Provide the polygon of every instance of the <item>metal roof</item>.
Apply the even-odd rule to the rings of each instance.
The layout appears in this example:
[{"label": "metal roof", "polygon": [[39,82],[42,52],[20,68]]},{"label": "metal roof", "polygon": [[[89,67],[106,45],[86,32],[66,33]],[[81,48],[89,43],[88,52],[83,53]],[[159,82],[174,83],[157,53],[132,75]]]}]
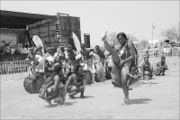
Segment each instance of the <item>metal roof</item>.
[{"label": "metal roof", "polygon": [[34,14],[28,13],[16,12],[8,11],[0,10],[1,19],[0,20],[0,28],[5,28],[20,29],[25,29],[26,27],[26,25],[32,24],[39,21],[47,19],[56,19],[56,18],[55,14],[54,16],[50,15]]}]

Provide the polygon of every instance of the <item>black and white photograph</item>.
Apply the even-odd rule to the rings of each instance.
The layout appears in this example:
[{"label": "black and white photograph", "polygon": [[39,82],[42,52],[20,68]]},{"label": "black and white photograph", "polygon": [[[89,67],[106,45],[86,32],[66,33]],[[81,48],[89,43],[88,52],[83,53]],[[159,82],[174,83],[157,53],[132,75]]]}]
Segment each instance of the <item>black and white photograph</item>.
[{"label": "black and white photograph", "polygon": [[36,120],[71,119],[105,119],[109,120],[114,119],[118,119],[122,120],[127,119],[155,119],[180,120],[180,57],[180,0],[159,0],[155,1],[147,0],[92,0],[87,1],[79,0],[59,0],[36,0],[16,0],[0,0],[0,93],[0,120],[25,120],[32,119]]}]

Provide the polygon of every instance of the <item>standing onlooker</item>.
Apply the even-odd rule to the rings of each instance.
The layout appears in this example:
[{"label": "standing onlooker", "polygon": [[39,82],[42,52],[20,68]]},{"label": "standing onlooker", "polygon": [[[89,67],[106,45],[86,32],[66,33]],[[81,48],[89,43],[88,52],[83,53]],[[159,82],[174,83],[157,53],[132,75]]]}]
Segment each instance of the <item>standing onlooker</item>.
[{"label": "standing onlooker", "polygon": [[65,59],[67,67],[65,71],[66,71],[66,74],[70,73],[68,72],[73,72],[74,71],[74,67],[78,64],[79,64],[79,63],[78,59],[77,61],[75,57],[77,54],[75,50],[74,51],[71,45],[68,45],[65,49],[64,55],[65,53]]},{"label": "standing onlooker", "polygon": [[82,51],[81,52],[81,53],[83,56],[85,63],[87,63],[86,66],[87,64],[87,69],[90,70],[92,69],[92,60],[90,55],[90,51],[85,48],[85,44],[81,44]]},{"label": "standing onlooker", "polygon": [[29,67],[30,75],[33,75],[35,72],[33,67],[34,65],[35,56],[34,55],[34,48],[30,48],[30,50],[29,48],[30,52],[27,57],[26,60],[28,61]]},{"label": "standing onlooker", "polygon": [[99,55],[100,59],[100,61],[104,67],[105,65],[105,57],[104,52],[100,49],[99,45],[96,45],[95,48],[95,53]]},{"label": "standing onlooker", "polygon": [[61,51],[61,47],[59,46],[56,51],[53,57],[54,57],[55,63],[60,63],[62,66],[64,59],[65,61],[65,56],[62,50]]},{"label": "standing onlooker", "polygon": [[153,72],[153,68],[150,63],[149,61],[149,57],[147,56],[144,57],[144,62],[141,67],[141,69],[143,80],[145,79],[145,75],[149,76],[148,77],[148,79],[152,79]]}]

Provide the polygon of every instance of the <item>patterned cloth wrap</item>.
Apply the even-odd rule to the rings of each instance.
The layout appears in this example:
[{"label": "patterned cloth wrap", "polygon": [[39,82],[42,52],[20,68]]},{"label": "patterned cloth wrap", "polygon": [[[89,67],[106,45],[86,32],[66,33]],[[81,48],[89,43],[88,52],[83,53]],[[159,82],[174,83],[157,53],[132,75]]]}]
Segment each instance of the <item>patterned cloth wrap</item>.
[{"label": "patterned cloth wrap", "polygon": [[68,79],[69,79],[69,82],[67,86],[67,91],[70,95],[71,94],[78,91],[83,88],[85,88],[86,84],[85,79],[84,81],[83,76],[79,77],[73,73],[73,74],[70,75]]},{"label": "patterned cloth wrap", "polygon": [[58,89],[55,91],[53,91],[54,85],[54,79],[53,79],[55,75],[52,75],[46,79],[46,81],[42,87],[41,86],[39,97],[43,99],[48,100],[56,99],[56,101],[62,100],[64,103],[66,94],[66,89],[65,85],[66,79],[64,75],[62,74],[58,76],[61,78],[59,79],[61,79],[58,85]]}]

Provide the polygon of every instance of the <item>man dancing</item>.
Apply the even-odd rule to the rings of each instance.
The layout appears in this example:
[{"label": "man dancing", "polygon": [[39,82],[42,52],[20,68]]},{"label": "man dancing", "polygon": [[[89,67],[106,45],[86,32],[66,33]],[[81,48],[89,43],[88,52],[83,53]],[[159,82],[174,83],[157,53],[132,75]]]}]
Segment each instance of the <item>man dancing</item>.
[{"label": "man dancing", "polygon": [[137,51],[133,43],[129,41],[128,40],[125,33],[121,32],[117,34],[117,38],[120,45],[119,49],[116,50],[113,48],[111,46],[107,41],[107,32],[102,36],[102,40],[104,43],[105,47],[107,50],[112,56],[112,60],[114,64],[112,68],[111,74],[112,76],[112,81],[113,85],[118,86],[116,87],[120,87],[124,90],[123,91],[125,97],[124,100],[124,104],[128,104],[129,100],[129,84],[130,82],[128,78],[130,76],[135,79],[138,79],[138,77],[135,77],[133,74],[134,69],[137,65]]}]

